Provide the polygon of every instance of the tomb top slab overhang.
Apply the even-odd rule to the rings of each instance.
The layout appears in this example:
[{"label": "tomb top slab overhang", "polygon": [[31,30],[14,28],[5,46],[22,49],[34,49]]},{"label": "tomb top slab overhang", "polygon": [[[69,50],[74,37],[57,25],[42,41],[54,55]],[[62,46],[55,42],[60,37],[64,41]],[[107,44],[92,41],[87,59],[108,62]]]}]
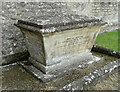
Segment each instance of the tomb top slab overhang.
[{"label": "tomb top slab overhang", "polygon": [[40,79],[43,76],[43,81],[48,79],[52,79],[51,80],[56,76],[61,76],[72,71],[77,68],[78,68],[79,65],[83,65],[86,61],[93,61],[94,59],[95,63],[94,57],[91,52],[91,49],[100,30],[101,26],[105,24],[106,23],[101,20],[93,17],[89,17],[81,15],[69,14],[63,15],[59,15],[59,14],[55,16],[44,16],[32,17],[28,19],[24,20],[18,20],[18,23],[16,24],[21,30],[21,32],[23,32],[26,44],[27,47],[30,54],[30,56],[28,60],[33,66],[34,67],[35,67],[39,70],[38,72],[43,75],[42,76],[39,75]]},{"label": "tomb top slab overhang", "polygon": [[81,15],[69,14],[64,15],[60,14],[62,15],[50,16],[44,16],[32,17],[28,19],[24,20],[18,20],[18,23],[16,24],[15,25],[21,28],[27,29],[27,30],[35,32],[45,33],[49,33],[61,31],[72,29],[82,28],[85,27],[89,26],[102,25],[107,24],[100,19],[93,17],[89,17]]}]

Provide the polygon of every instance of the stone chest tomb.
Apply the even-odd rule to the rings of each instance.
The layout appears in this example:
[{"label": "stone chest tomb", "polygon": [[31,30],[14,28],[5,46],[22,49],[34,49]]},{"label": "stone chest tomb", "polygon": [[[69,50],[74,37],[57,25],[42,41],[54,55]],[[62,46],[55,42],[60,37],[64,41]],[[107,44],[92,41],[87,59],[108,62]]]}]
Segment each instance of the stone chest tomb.
[{"label": "stone chest tomb", "polygon": [[71,14],[67,14],[65,15],[49,16],[45,16],[31,17],[30,19],[22,20],[18,20],[18,23],[16,24],[15,25],[20,28],[20,29],[24,35],[25,41],[26,41],[26,45],[30,54],[29,61],[35,68],[39,70],[38,72],[40,72],[44,75],[48,75],[47,78],[53,77],[54,76],[61,75],[68,71],[70,71],[76,68],[81,64],[87,61],[89,61],[93,60],[93,56],[91,52],[91,49],[94,43],[100,29],[100,27],[105,23],[98,19],[97,19],[93,17],[89,17],[80,15]]}]

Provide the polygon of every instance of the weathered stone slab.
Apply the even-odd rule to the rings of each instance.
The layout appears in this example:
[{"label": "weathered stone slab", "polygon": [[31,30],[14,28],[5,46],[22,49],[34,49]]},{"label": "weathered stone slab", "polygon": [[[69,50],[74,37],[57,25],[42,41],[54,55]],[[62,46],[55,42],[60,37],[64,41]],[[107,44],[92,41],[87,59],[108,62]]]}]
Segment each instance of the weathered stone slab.
[{"label": "weathered stone slab", "polygon": [[86,54],[85,58],[87,59],[87,55],[89,55],[91,49],[97,35],[99,31],[100,27],[101,26],[97,26],[93,27],[89,27],[78,29],[71,30],[67,30],[60,32],[53,33],[49,34],[43,34],[44,40],[44,48],[46,56],[46,65],[53,65],[53,64],[61,62],[61,60],[65,62],[68,60],[71,60],[73,58],[79,58],[83,53],[87,53]]},{"label": "weathered stone slab", "polygon": [[[104,22],[99,19],[93,18],[95,17],[90,17],[79,15],[69,14],[71,15],[48,16],[41,16],[34,18],[30,18],[33,20],[29,20],[23,21],[25,20],[19,20],[16,26],[20,27],[20,28],[24,35],[26,42],[27,47],[30,54],[29,62],[31,62],[34,66],[45,74],[49,75],[58,75],[63,74],[63,71],[75,70],[73,69],[78,67],[78,66],[86,61],[91,61],[93,58],[92,53],[90,52],[95,40],[102,25],[105,24]],[[40,20],[42,21],[37,21]]]},{"label": "weathered stone slab", "polygon": [[68,72],[66,71],[77,69],[79,67],[80,63],[81,65],[84,64],[85,60],[87,62],[88,61],[92,61],[92,54],[90,53],[88,54],[84,53],[84,54],[78,57],[71,57],[70,59],[70,57],[64,60],[65,59],[61,60],[61,62],[51,65],[47,66],[44,65],[39,63],[34,59],[30,57],[29,60],[32,64],[43,72],[47,74],[51,74],[58,75],[62,74],[64,72]]},{"label": "weathered stone slab", "polygon": [[63,89],[66,90],[86,90],[91,86],[95,84],[96,84],[96,82],[104,77],[106,76],[104,75],[107,75],[116,70],[117,71],[118,71],[119,63],[118,65],[119,60],[120,59],[117,60],[112,62],[106,65],[100,69],[93,72],[86,76],[85,76],[82,78],[72,82],[69,84],[63,87],[61,90]]},{"label": "weathered stone slab", "polygon": [[[73,3],[69,2],[6,2],[2,3],[2,12],[1,10],[2,16],[3,25],[2,28],[2,42],[3,44],[2,49],[2,53],[3,55],[14,54],[21,52],[26,50],[24,43],[24,40],[22,35],[20,31],[19,33],[19,29],[12,25],[17,22],[15,20],[11,20],[14,19],[18,18],[21,19],[29,19],[33,16],[44,15],[54,15],[58,14],[58,15],[62,13],[63,14],[68,13],[81,14],[91,16],[102,17],[104,21],[108,21],[111,25],[111,22],[118,22],[118,17],[115,15],[118,15],[118,2],[114,1],[116,2],[106,3],[104,1],[102,5],[100,2],[93,2],[89,1],[91,2],[72,2]],[[104,31],[109,30],[107,29],[113,30],[114,27],[115,29],[119,26],[115,25],[115,26],[110,25],[110,26],[105,27]],[[101,11],[101,8],[105,8],[103,9]],[[11,63],[13,62],[9,62],[7,63]],[[6,64],[6,61],[5,62]]]},{"label": "weathered stone slab", "polygon": [[[62,32],[56,33],[46,34],[40,35],[42,34],[36,35],[35,33],[24,31],[27,45],[29,51],[32,57],[36,59],[39,63],[46,65],[52,65],[58,63],[59,63],[64,60],[65,61],[69,59],[74,57],[78,58],[81,55],[86,52],[86,53],[90,53],[90,49],[91,49],[96,37],[98,33],[97,31],[100,29],[100,26],[96,26],[94,27],[90,27],[78,29],[73,30],[69,30],[69,34],[68,31],[68,30]],[[46,58],[46,62],[45,60]],[[59,39],[56,39],[57,38]]]},{"label": "weathered stone slab", "polygon": [[29,56],[29,52],[27,51],[23,52],[10,55],[4,55],[0,58],[2,58],[1,62],[3,63],[0,65],[5,65],[17,62],[18,61],[27,60]]},{"label": "weathered stone slab", "polygon": [[[91,52],[94,53],[92,54],[100,58],[105,58],[101,60],[96,62],[89,62],[89,65],[87,66],[83,66],[79,67],[77,71],[74,71],[72,74],[71,72],[68,74],[59,78],[58,76],[54,81],[49,81],[51,82],[44,83],[41,81],[37,79],[32,76],[18,65],[19,66],[8,69],[8,71],[4,71],[4,69],[0,67],[0,70],[1,68],[3,72],[2,77],[3,75],[2,86],[3,84],[2,89],[7,90],[13,89],[20,90],[43,90],[41,91],[45,90],[46,91],[62,89],[60,90],[63,92],[63,90],[72,90],[67,87],[71,88],[70,84],[69,86],[70,82],[73,86],[72,88],[77,90],[83,87],[83,90],[87,90],[86,88],[90,87],[91,85],[92,84],[97,82],[98,80],[96,79],[101,79],[101,77],[103,77],[110,73],[110,72],[114,71],[115,68],[119,67],[118,63],[119,61],[116,62],[117,58],[116,58],[100,53]],[[39,70],[36,72],[35,73],[36,69],[32,68],[34,67],[26,63],[26,66],[24,68],[36,76],[36,77],[41,79],[40,76],[42,77],[42,72],[41,74]],[[93,80],[89,83],[89,78]],[[108,66],[109,63],[109,67],[107,69],[106,65]],[[86,80],[81,82],[82,78],[84,80]],[[39,76],[36,75],[39,73]],[[87,85],[85,85],[86,83],[87,81]],[[9,65],[7,68],[10,67]],[[49,85],[44,85],[47,84]],[[21,61],[20,63],[22,63]],[[94,78],[93,76],[94,74]],[[75,86],[76,84],[77,86]],[[76,88],[78,87],[78,89]],[[86,77],[87,76],[89,77]],[[108,84],[109,86],[109,83]]]},{"label": "weathered stone slab", "polygon": [[[41,34],[37,35],[35,33],[29,32],[25,30],[24,32],[26,35],[25,34],[26,42],[27,46],[30,53],[33,58],[37,60],[28,60],[39,69],[45,73],[47,74],[50,73],[54,73],[60,71],[66,70],[66,66],[68,70],[69,69],[74,65],[74,67],[76,67],[78,66],[80,62],[82,62],[86,60],[90,60],[92,59],[92,55],[90,52],[91,49],[97,35],[100,28],[100,26],[95,26],[93,27],[89,27],[78,29],[73,30],[69,30],[69,34],[67,30],[65,31],[47,34],[43,34],[43,37]],[[59,40],[57,39],[55,38],[59,38]],[[62,69],[64,70],[61,70]]]},{"label": "weathered stone slab", "polygon": [[110,56],[114,56],[115,57],[120,58],[120,51],[117,51],[103,47],[102,46],[94,45],[92,49],[92,51],[93,51],[105,54]]},{"label": "weathered stone slab", "polygon": [[[78,63],[74,62],[76,63],[72,65],[70,64],[72,66],[68,66],[64,68],[65,64],[61,64],[57,65],[55,64],[54,66],[56,67],[50,66],[45,66],[36,62],[35,59],[30,58],[29,60],[31,60],[33,64],[32,64],[28,61],[19,62],[21,63],[19,64],[23,66],[22,67],[26,69],[26,70],[32,74],[37,78],[43,81],[43,82],[47,82],[46,83],[51,81],[53,80],[57,80],[55,79],[60,78],[66,75],[67,74],[71,74],[80,69],[83,69],[89,66],[94,63],[102,62],[104,59],[105,58],[101,58],[99,57],[93,56],[92,60],[86,61],[81,62],[81,60],[77,60],[80,62]],[[75,64],[79,65],[77,66],[77,68]],[[46,72],[47,72],[47,74],[43,73]],[[61,67],[60,69],[58,68]],[[38,69],[41,68],[40,70]],[[44,71],[39,71],[42,70]],[[36,67],[37,65],[37,69]],[[50,71],[51,70],[53,71]]]}]

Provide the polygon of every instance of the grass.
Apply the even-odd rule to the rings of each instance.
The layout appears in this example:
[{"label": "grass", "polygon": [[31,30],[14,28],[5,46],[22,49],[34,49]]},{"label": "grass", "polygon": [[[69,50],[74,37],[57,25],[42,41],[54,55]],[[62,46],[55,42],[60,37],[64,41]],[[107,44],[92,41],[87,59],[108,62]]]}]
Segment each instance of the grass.
[{"label": "grass", "polygon": [[118,37],[118,31],[120,31],[120,30],[115,31],[111,32],[110,32],[98,35],[97,39],[96,40],[96,44],[100,46],[104,47],[118,51],[120,51],[120,47],[119,49],[118,45],[119,47],[118,43],[119,45],[118,41],[120,40],[120,37]]}]

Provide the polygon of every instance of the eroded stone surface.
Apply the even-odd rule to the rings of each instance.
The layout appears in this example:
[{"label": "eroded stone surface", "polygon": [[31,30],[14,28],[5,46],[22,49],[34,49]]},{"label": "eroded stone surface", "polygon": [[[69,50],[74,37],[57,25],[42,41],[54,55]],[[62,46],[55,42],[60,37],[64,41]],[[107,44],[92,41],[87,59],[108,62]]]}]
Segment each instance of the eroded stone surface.
[{"label": "eroded stone surface", "polygon": [[[110,63],[107,65],[106,65],[100,69],[95,71],[94,72],[89,74],[90,75],[85,76],[82,78],[69,84],[62,88],[64,89],[71,90],[69,89],[74,90],[87,90],[90,86],[91,84],[95,84],[96,81],[102,77],[104,77],[105,74],[110,73],[118,68],[119,65],[120,67],[119,63],[118,65],[119,60],[115,61],[114,61]],[[118,88],[115,89],[118,90]]]},{"label": "eroded stone surface", "polygon": [[[79,68],[80,69],[72,73],[62,77],[63,78],[57,78],[57,79],[46,84],[39,80],[38,80],[32,76],[22,68],[18,66],[17,67],[13,67],[13,68],[6,71],[4,71],[4,70],[3,68],[2,81],[2,90],[57,90],[63,88],[63,86],[67,85],[74,81],[76,81],[81,78],[90,74],[91,73],[92,73],[96,70],[100,70],[98,69],[105,67],[103,66],[110,64],[111,67],[113,70],[113,64],[117,65],[117,62],[111,63],[111,65],[110,62],[115,61],[116,61],[117,58],[115,58],[102,54],[97,53],[96,55],[95,53],[96,56],[101,58],[104,57],[104,60],[103,60],[99,62],[94,62],[88,66],[83,67]],[[115,86],[116,84],[117,80],[114,84]],[[94,78],[89,76],[91,78],[96,79]],[[105,71],[107,68],[106,66]],[[104,72],[104,69],[102,71]],[[98,73],[95,74],[98,75]],[[67,90],[67,89],[68,88],[64,89]],[[80,80],[79,83],[80,85]],[[96,87],[95,90],[97,89]],[[107,73],[109,72],[105,72]],[[104,73],[102,73],[104,74],[106,73]],[[82,85],[82,82],[81,83]]]},{"label": "eroded stone surface", "polygon": [[102,80],[99,80],[96,85],[93,86],[88,89],[91,90],[119,90],[119,76],[118,78],[119,74],[119,72],[118,74],[119,70],[117,71],[116,69],[116,71],[111,73]]},{"label": "eroded stone surface", "polygon": [[[51,65],[55,63],[58,63],[63,60],[64,61],[69,60],[76,57],[77,58],[83,54],[84,53],[89,54],[92,47],[92,45],[93,45],[99,31],[100,27],[101,26],[95,26],[93,27],[89,27],[77,29],[70,30],[66,30],[61,32],[50,34],[45,34],[43,35],[44,39],[44,44],[45,48],[44,46],[46,57],[46,61],[48,65]],[[86,58],[87,60],[87,57]]]},{"label": "eroded stone surface", "polygon": [[[2,45],[3,43],[2,50],[2,54],[5,55],[12,54],[24,51],[26,49],[23,36],[22,35],[22,34],[17,27],[13,26],[14,22],[15,24],[16,22],[17,21],[12,19],[29,19],[33,16],[37,16],[41,14],[42,13],[44,13],[44,15],[58,14],[63,13],[61,14],[72,13],[77,14],[90,16],[94,16],[101,17],[103,20],[111,22],[113,20],[114,20],[118,19],[117,15],[118,13],[118,9],[117,2],[113,2],[109,3],[109,2],[104,3],[103,1],[103,4],[99,2],[94,3],[94,4],[91,2],[83,3],[79,2],[63,3],[54,3],[30,2],[3,2],[2,5],[2,24],[3,22],[2,29],[2,40],[3,38]],[[39,19],[38,21],[40,21]],[[45,20],[44,22],[46,22]],[[105,28],[104,30],[106,30]]]},{"label": "eroded stone surface", "polygon": [[[41,70],[45,73],[47,74],[50,73],[58,73],[63,70],[69,70],[69,68],[77,67],[78,63],[80,63],[84,61],[89,61],[93,58],[91,53],[90,52],[93,45],[97,36],[99,31],[100,31],[101,24],[100,24],[97,26],[95,25],[83,28],[74,29],[70,30],[66,30],[55,32],[57,31],[50,33],[50,32],[45,34],[40,32],[41,33],[38,33],[32,30],[27,29],[29,28],[24,29],[20,27],[22,32],[24,33],[24,35],[26,42],[27,47],[31,57],[34,59],[32,60],[33,59],[28,60],[36,67]],[[26,24],[26,26],[31,26],[28,24]],[[89,21],[89,19],[85,21]],[[96,19],[97,20],[93,22],[95,22],[98,20]],[[78,21],[81,22],[82,20]],[[18,24],[16,25],[19,25],[19,21]],[[77,23],[80,24],[82,23]]]}]

